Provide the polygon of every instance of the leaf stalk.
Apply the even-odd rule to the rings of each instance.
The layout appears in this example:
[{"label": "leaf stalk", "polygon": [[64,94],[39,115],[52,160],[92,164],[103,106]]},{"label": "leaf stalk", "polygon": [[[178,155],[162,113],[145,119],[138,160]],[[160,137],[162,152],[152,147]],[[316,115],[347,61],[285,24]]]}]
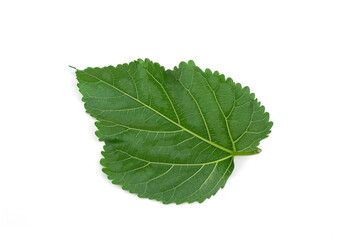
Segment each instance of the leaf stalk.
[{"label": "leaf stalk", "polygon": [[242,152],[233,152],[232,155],[235,156],[241,156],[252,155],[259,154],[262,150],[258,148],[258,149],[252,151]]}]

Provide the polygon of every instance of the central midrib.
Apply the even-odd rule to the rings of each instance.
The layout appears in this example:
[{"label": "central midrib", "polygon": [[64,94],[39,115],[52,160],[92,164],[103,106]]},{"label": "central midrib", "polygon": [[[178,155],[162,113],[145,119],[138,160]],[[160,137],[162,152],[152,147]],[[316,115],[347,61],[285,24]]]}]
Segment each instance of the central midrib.
[{"label": "central midrib", "polygon": [[113,88],[132,99],[143,105],[149,109],[151,110],[180,128],[194,136],[207,143],[221,150],[231,154],[232,155],[236,155],[235,152],[217,144],[208,140],[209,139],[204,138],[188,129],[177,123],[171,119],[159,112],[155,109],[151,107],[143,102],[118,88],[95,76],[86,72],[82,70],[79,70],[75,68],[77,70],[83,72],[88,75],[97,79],[103,83]]}]

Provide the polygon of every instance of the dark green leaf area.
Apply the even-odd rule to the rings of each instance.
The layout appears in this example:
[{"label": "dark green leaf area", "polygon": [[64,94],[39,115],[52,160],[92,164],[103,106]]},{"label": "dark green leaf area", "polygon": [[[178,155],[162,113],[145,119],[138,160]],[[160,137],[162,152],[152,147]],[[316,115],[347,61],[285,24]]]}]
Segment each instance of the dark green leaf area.
[{"label": "dark green leaf area", "polygon": [[100,140],[105,142],[102,161],[103,170],[114,184],[119,184],[125,189],[142,197],[159,200],[165,203],[202,202],[213,195],[224,186],[234,167],[234,155],[253,155],[259,152],[258,146],[260,141],[268,136],[272,125],[268,114],[248,88],[235,83],[230,79],[208,69],[204,72],[191,61],[187,63],[183,62],[172,70],[166,70],[158,64],[147,59],[120,65],[101,68],[90,68],[76,71],[79,89],[83,96],[86,111],[97,120],[96,125],[98,129],[96,133]]}]

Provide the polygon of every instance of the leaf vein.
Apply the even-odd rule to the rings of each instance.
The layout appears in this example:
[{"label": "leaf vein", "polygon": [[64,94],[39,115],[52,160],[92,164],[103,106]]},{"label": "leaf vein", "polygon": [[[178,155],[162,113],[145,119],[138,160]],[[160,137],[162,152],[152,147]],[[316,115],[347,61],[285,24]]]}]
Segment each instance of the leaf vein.
[{"label": "leaf vein", "polygon": [[233,151],[221,146],[202,137],[195,133],[172,120],[166,116],[162,114],[150,106],[144,103],[143,102],[120,89],[95,76],[82,70],[77,70],[80,71],[81,71],[90,76],[97,79],[101,82],[113,88],[121,93],[138,102],[144,105],[156,113],[174,124],[183,129],[189,133],[206,142],[209,144],[214,146],[222,150],[231,154],[233,154]]}]

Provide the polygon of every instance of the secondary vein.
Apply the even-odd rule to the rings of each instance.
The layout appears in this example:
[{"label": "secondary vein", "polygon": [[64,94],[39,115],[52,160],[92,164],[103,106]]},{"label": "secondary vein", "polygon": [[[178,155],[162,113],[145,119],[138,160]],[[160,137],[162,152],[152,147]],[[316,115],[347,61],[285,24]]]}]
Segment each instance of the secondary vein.
[{"label": "secondary vein", "polygon": [[134,100],[145,106],[156,113],[172,123],[189,133],[203,141],[221,150],[231,154],[232,155],[236,154],[235,153],[235,152],[219,145],[204,138],[195,133],[169,118],[156,110],[143,102],[127,93],[120,89],[112,85],[96,76],[82,70],[79,70],[75,68],[76,70],[84,73],[94,78],[125,95]]}]

